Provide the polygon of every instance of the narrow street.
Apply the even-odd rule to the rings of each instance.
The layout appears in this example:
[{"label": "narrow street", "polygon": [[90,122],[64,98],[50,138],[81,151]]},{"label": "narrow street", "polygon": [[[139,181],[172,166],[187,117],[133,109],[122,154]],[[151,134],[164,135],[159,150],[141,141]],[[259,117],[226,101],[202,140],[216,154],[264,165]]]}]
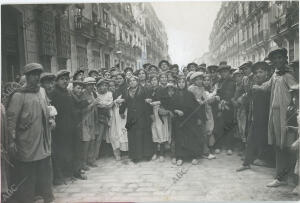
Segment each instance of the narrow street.
[{"label": "narrow street", "polygon": [[293,189],[291,185],[277,188],[267,188],[266,184],[270,182],[274,173],[274,169],[255,166],[250,170],[238,173],[234,171],[241,165],[240,157],[236,155],[228,156],[222,153],[214,160],[210,160],[202,159],[199,165],[195,166],[187,162],[181,167],[172,165],[169,156],[162,164],[158,161],[142,162],[135,165],[127,159],[117,162],[112,157],[102,158],[97,162],[98,167],[94,168],[87,172],[88,180],[77,180],[66,185],[55,187],[54,190],[56,202],[76,202],[109,201],[191,201],[268,201],[296,201],[297,197],[289,193]]}]

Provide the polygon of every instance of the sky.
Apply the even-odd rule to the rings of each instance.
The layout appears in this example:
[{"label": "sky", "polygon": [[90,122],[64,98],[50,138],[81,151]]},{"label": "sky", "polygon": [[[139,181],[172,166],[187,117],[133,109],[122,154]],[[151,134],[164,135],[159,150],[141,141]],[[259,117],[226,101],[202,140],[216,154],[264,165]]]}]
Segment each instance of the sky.
[{"label": "sky", "polygon": [[208,2],[202,2],[151,2],[158,17],[162,21],[165,26],[168,37],[169,52],[172,62],[177,64],[181,67],[187,64],[197,58],[203,56],[201,55],[209,50],[209,36],[212,29],[213,23],[221,6],[221,2],[216,2],[212,1]]}]

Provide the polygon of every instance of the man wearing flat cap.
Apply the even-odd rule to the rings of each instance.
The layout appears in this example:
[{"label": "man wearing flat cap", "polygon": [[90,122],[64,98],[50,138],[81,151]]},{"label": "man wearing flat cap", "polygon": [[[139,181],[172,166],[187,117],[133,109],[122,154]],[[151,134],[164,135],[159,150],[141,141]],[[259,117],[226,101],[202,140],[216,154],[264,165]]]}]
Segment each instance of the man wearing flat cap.
[{"label": "man wearing flat cap", "polygon": [[[245,110],[245,114],[246,121],[242,122],[246,124],[245,129],[245,137],[247,138],[250,133],[251,127],[251,122],[252,114],[251,116],[252,108],[252,87],[254,84],[254,75],[252,71],[253,71],[253,65],[251,61],[249,61],[242,64],[239,68],[239,70],[244,74],[241,85],[237,87],[239,89],[237,89],[235,97],[238,98],[238,102]],[[245,150],[245,144],[244,140],[242,140],[241,151],[242,155],[244,154]]]},{"label": "man wearing flat cap", "polygon": [[26,84],[12,95],[7,111],[7,118],[8,134],[11,140],[9,148],[10,155],[16,159],[15,165],[16,173],[12,175],[16,178],[16,184],[20,184],[15,197],[18,203],[19,202],[29,203],[34,202],[35,192],[36,188],[40,188],[40,194],[43,198],[45,202],[51,202],[54,198],[52,188],[52,182],[51,175],[52,171],[51,162],[51,137],[50,133],[49,112],[47,102],[40,88],[39,84],[40,76],[43,71],[42,65],[37,63],[29,63],[24,68],[24,72],[26,79]]},{"label": "man wearing flat cap", "polygon": [[275,72],[271,78],[271,79],[259,86],[254,84],[253,91],[260,90],[271,91],[270,108],[268,128],[268,144],[275,146],[276,156],[276,176],[274,180],[266,186],[271,187],[277,187],[281,185],[285,185],[287,178],[287,173],[284,172],[288,170],[290,166],[294,161],[290,152],[289,147],[292,140],[288,139],[286,130],[287,122],[287,112],[288,106],[292,100],[292,96],[290,91],[291,87],[297,84],[297,83],[290,69],[287,65],[287,60],[288,58],[286,49],[277,49],[269,53],[268,57],[271,61],[275,68]]},{"label": "man wearing flat cap", "polygon": [[40,78],[41,88],[42,86],[45,90],[48,98],[50,97],[50,95],[54,89],[55,83],[55,74],[51,73],[47,73],[46,72],[42,73]]},{"label": "man wearing flat cap", "polygon": [[70,72],[66,70],[61,70],[56,73],[56,82],[54,90],[51,95],[52,103],[57,110],[58,115],[56,117],[56,127],[53,133],[53,154],[54,180],[54,184],[57,185],[63,184],[65,179],[73,176],[73,156],[75,150],[74,145],[75,140],[74,135],[75,124],[74,119],[74,108],[73,101],[71,95],[67,89],[68,85],[70,81]]}]

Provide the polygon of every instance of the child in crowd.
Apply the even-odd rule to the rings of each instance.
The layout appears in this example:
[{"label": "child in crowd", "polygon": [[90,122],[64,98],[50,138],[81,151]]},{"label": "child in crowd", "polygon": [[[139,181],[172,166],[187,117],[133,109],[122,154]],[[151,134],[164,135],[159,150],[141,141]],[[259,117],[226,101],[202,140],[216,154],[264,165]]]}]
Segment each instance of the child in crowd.
[{"label": "child in crowd", "polygon": [[116,160],[120,160],[120,152],[115,150],[119,148],[116,143],[117,141],[114,137],[110,136],[109,131],[109,127],[111,127],[111,116],[110,111],[113,105],[113,97],[112,92],[108,91],[109,83],[109,81],[105,79],[100,79],[97,83],[97,96],[96,100],[97,112],[96,128],[97,132],[97,136],[96,138],[97,142],[97,146],[95,149],[95,154],[96,158],[98,158],[101,144],[103,139],[106,139],[107,143],[111,143],[115,153]]},{"label": "child in crowd", "polygon": [[213,102],[219,98],[216,96],[205,91],[203,84],[204,74],[203,72],[194,72],[190,77],[191,84],[192,84],[188,89],[195,97],[201,106],[202,104],[205,109],[205,115],[206,119],[204,123],[202,123],[202,131],[200,132],[204,138],[203,147],[203,156],[208,159],[210,160],[216,158],[211,152],[209,146],[212,146],[214,138],[213,137],[212,132],[214,124],[212,112],[211,107],[209,104]]},{"label": "child in crowd", "polygon": [[[90,142],[90,145],[88,151],[88,159],[87,164],[91,167],[97,167],[96,163],[94,162],[96,161],[95,152],[97,143],[95,138],[97,133],[95,123],[96,116],[96,112],[95,105],[89,105],[88,107],[83,110],[83,119],[82,121],[83,131],[82,135],[83,141]],[[96,81],[94,78],[90,77],[86,77],[84,80],[85,86],[86,84],[85,89],[83,97],[87,100],[89,104],[95,104],[95,99],[97,96],[95,92],[94,92]]]},{"label": "child in crowd", "polygon": [[90,144],[90,142],[83,139],[83,121],[83,113],[84,109],[85,111],[92,108],[93,104],[89,104],[87,100],[82,97],[85,86],[85,84],[81,81],[73,81],[72,87],[72,91],[69,93],[71,94],[74,105],[74,116],[75,128],[76,128],[75,132],[76,142],[75,140],[76,146],[76,159],[75,166],[77,169],[77,173],[75,173],[75,177],[82,179],[87,179],[86,175],[84,173],[85,170],[89,170],[87,163],[88,151]]},{"label": "child in crowd", "polygon": [[243,100],[244,97],[241,95],[242,96],[238,96],[240,91],[241,91],[242,84],[243,74],[241,70],[235,70],[237,71],[233,72],[233,78],[235,82],[236,86],[236,89],[234,97],[232,98],[232,102],[235,108],[235,118],[238,125],[237,128],[237,133],[238,137],[241,139],[241,152],[238,154],[242,156],[244,152],[246,145],[246,123],[247,119],[246,108],[244,104],[245,103]]},{"label": "child in crowd", "polygon": [[127,131],[125,127],[126,123],[126,116],[127,114],[125,112],[125,118],[121,118],[120,114],[119,113],[119,108],[123,101],[124,103],[124,99],[122,99],[120,94],[117,98],[115,92],[116,89],[114,81],[110,80],[109,83],[109,91],[112,92],[113,96],[113,105],[111,109],[110,110],[110,114],[111,118],[110,121],[111,125],[109,129],[109,135],[110,143],[112,143],[113,151],[114,151],[114,155],[117,161],[121,160],[121,152],[127,152],[128,150],[128,144]]}]

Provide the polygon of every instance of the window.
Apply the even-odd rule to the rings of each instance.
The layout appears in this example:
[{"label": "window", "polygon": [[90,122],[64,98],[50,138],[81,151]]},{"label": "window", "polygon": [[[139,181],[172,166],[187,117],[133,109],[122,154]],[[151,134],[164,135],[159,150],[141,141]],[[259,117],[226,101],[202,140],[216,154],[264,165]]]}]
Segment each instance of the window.
[{"label": "window", "polygon": [[87,62],[87,49],[79,46],[77,46],[77,62],[78,68],[82,68],[86,69],[88,68],[87,65],[88,65]]},{"label": "window", "polygon": [[93,55],[94,69],[100,69],[101,66],[100,53],[96,51],[93,51]]},{"label": "window", "polygon": [[105,54],[105,68],[108,69],[110,68],[110,55],[109,54]]},{"label": "window", "polygon": [[294,59],[294,40],[290,40],[289,43],[289,56],[288,60],[291,61],[295,60]]},{"label": "window", "polygon": [[120,36],[120,41],[123,41],[123,32],[121,28],[120,31],[119,36],[120,34],[119,38]]},{"label": "window", "polygon": [[132,45],[132,35],[130,35],[130,45]]},{"label": "window", "polygon": [[258,18],[257,25],[257,32],[259,33],[261,30],[261,18]]},{"label": "window", "polygon": [[108,14],[104,9],[103,11],[103,19],[104,27],[107,28],[109,27],[109,18]]}]

